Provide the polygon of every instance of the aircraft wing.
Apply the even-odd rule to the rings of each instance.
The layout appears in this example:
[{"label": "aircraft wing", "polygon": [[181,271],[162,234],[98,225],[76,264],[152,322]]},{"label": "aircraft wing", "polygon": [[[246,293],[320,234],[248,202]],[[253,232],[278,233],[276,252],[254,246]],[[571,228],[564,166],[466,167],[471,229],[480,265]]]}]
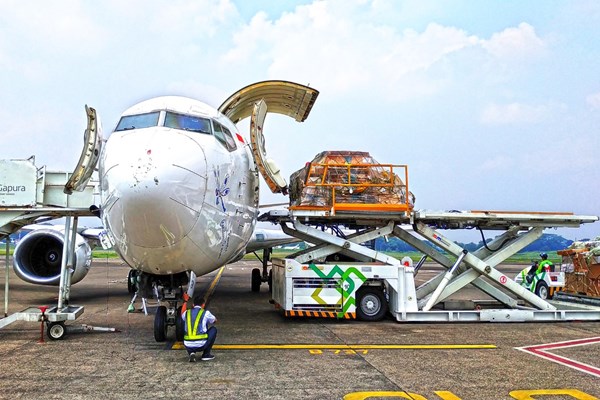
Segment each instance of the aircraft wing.
[{"label": "aircraft wing", "polygon": [[256,228],[254,233],[246,248],[246,252],[250,253],[267,248],[271,248],[277,246],[290,243],[299,242],[300,240],[291,236],[287,235],[280,230],[264,229]]}]

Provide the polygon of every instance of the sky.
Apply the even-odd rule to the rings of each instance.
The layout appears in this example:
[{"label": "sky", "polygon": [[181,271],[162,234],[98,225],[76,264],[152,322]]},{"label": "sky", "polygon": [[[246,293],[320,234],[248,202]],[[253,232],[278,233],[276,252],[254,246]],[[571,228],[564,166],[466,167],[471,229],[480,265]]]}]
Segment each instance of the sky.
[{"label": "sky", "polygon": [[[67,0],[59,2],[3,0],[0,4],[0,159],[24,159],[35,154],[37,166],[60,171],[73,170],[80,154],[85,126],[85,103],[97,109],[106,132],[113,130],[122,111],[139,101],[160,95],[184,95],[218,107],[230,94],[247,85],[261,80],[282,79],[309,85],[321,92],[308,119],[303,124],[281,116],[268,116],[265,126],[266,149],[287,177],[324,149],[367,151],[380,163],[408,164],[410,189],[416,196],[415,208],[433,210],[485,210],[566,211],[581,215],[600,215],[600,169],[597,154],[600,142],[600,1],[491,1],[367,0],[291,1],[176,0],[90,1]],[[575,240],[600,235],[600,222],[575,229],[546,230]],[[261,203],[286,202],[288,198],[272,194],[262,185]],[[249,121],[237,124],[241,132],[247,134]],[[474,232],[473,242],[481,238]]]}]

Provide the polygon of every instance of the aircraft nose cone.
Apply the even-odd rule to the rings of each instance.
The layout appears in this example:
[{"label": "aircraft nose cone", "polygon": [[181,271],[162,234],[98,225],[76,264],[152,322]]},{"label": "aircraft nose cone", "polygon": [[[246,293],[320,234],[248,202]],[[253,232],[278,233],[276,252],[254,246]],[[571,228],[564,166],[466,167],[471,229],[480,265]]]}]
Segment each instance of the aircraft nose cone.
[{"label": "aircraft nose cone", "polygon": [[[146,130],[123,136],[119,144],[119,161],[107,169],[105,181],[113,185],[106,190],[111,198],[105,199],[105,218],[115,236],[123,241],[139,247],[156,248],[171,246],[185,237],[195,224],[201,212],[206,191],[207,173],[206,159],[202,147],[197,141],[185,134],[157,128],[150,132]],[[107,158],[106,165],[112,164]]]}]

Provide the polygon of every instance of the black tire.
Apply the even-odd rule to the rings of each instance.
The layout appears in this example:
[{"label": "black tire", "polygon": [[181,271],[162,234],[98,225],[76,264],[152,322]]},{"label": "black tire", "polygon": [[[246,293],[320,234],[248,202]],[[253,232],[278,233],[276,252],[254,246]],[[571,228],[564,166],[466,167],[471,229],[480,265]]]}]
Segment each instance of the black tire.
[{"label": "black tire", "polygon": [[167,311],[165,306],[159,306],[157,309],[154,321],[154,337],[157,342],[162,342],[166,341],[167,325]]},{"label": "black tire", "polygon": [[379,321],[384,317],[388,310],[388,305],[382,288],[366,286],[359,289],[356,296],[356,310],[358,319],[365,321]]},{"label": "black tire", "polygon": [[177,307],[177,312],[175,324],[176,328],[176,340],[179,341],[183,341],[184,339],[185,332],[184,321],[182,320],[181,313],[181,307]]},{"label": "black tire", "polygon": [[268,283],[269,293],[272,293],[272,270],[270,270],[268,276]]},{"label": "black tire", "polygon": [[543,281],[539,281],[536,287],[535,294],[542,299],[545,300],[549,298],[549,289],[547,283]]},{"label": "black tire", "polygon": [[251,288],[252,292],[259,292],[262,280],[261,272],[259,268],[255,268],[252,270],[251,283]]},{"label": "black tire", "polygon": [[137,281],[137,271],[132,269],[131,269],[128,274],[128,279],[127,283],[128,293],[132,295],[136,292],[137,288],[135,282],[136,279]]},{"label": "black tire", "polygon": [[66,333],[66,328],[64,322],[52,322],[47,324],[47,336],[52,340],[59,340],[63,339]]}]

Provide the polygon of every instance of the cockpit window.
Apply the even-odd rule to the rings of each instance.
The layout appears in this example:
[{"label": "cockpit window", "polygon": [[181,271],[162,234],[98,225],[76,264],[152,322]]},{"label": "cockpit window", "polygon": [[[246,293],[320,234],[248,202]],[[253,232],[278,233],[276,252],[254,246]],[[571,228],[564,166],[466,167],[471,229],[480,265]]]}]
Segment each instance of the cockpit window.
[{"label": "cockpit window", "polygon": [[115,130],[116,131],[122,131],[134,129],[139,129],[157,126],[159,118],[160,113],[161,112],[158,111],[149,113],[136,115],[122,116]]},{"label": "cockpit window", "polygon": [[183,130],[196,132],[208,134],[212,133],[209,119],[194,116],[179,114],[171,112],[166,112],[165,120],[164,125],[166,127]]},{"label": "cockpit window", "polygon": [[214,131],[215,137],[230,151],[234,151],[237,147],[234,140],[232,135],[228,129],[217,122],[213,120]]}]

